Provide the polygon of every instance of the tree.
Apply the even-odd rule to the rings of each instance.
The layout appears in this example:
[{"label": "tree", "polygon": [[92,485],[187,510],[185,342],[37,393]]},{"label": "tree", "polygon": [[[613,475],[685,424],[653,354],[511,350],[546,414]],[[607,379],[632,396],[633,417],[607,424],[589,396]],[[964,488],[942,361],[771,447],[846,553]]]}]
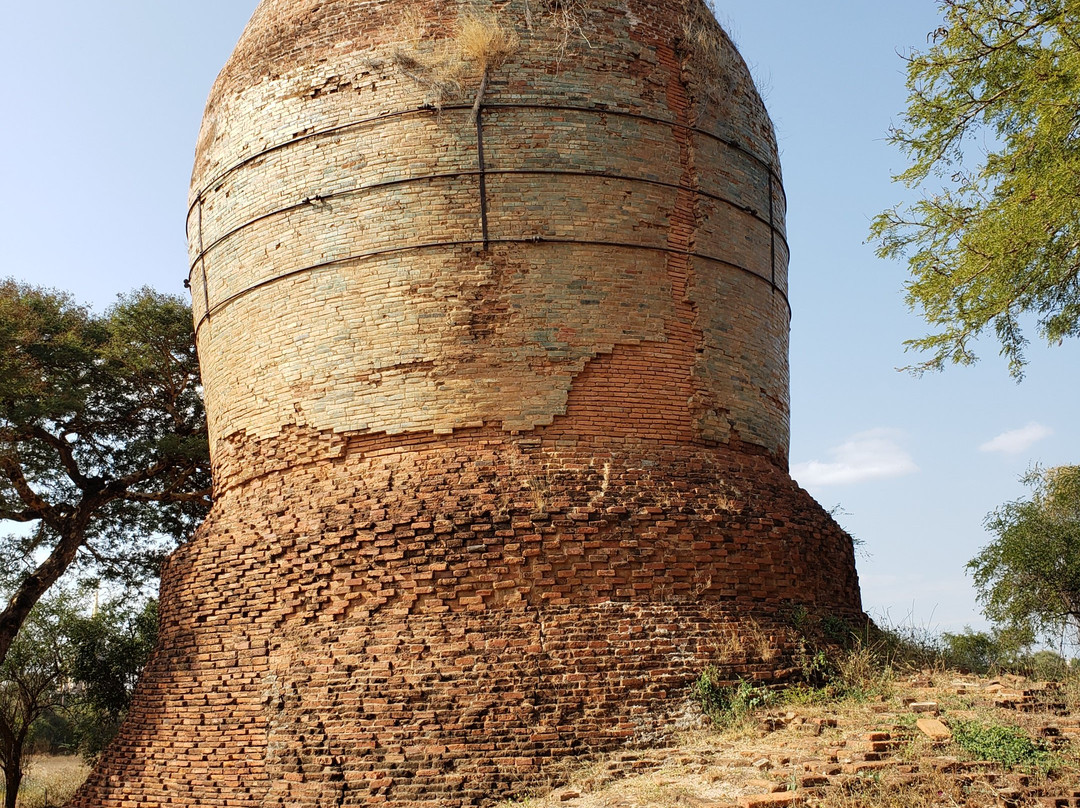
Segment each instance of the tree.
[{"label": "tree", "polygon": [[986,527],[997,536],[968,565],[986,615],[997,624],[1024,632],[1053,632],[1071,629],[1080,641],[1080,466],[1063,466],[1049,469],[1035,469],[1024,480],[1034,491],[1030,499],[1007,503],[987,516]]},{"label": "tree", "polygon": [[1019,669],[1029,657],[1027,652],[1037,639],[1028,630],[997,626],[991,632],[975,631],[966,625],[961,633],[943,632],[940,637],[941,650],[948,666],[982,674],[995,671]]},{"label": "tree", "polygon": [[23,524],[28,529],[0,541],[0,566],[21,571],[0,617],[0,663],[35,605],[68,569],[93,566],[97,574],[129,581],[154,573],[172,542],[185,538],[209,506],[211,492],[206,428],[189,306],[179,299],[144,289],[122,298],[101,316],[75,304],[67,295],[6,281],[0,281],[0,519]]},{"label": "tree", "polygon": [[33,726],[49,710],[58,704],[63,696],[62,687],[66,671],[67,645],[63,630],[63,624],[72,607],[64,593],[56,597],[41,600],[31,612],[0,667],[0,767],[3,771],[5,782],[4,808],[15,808],[23,773],[23,754]]},{"label": "tree", "polygon": [[96,756],[116,734],[130,704],[136,683],[155,645],[158,626],[157,600],[148,601],[141,609],[134,609],[125,597],[105,603],[90,616],[75,616],[69,621],[67,629],[70,648],[69,676],[79,687],[76,721],[81,751],[89,758]]},{"label": "tree", "polygon": [[889,136],[910,158],[910,167],[893,179],[925,190],[920,201],[883,212],[870,228],[881,258],[907,257],[911,276],[905,287],[908,306],[920,311],[932,330],[928,335],[904,344],[930,355],[912,370],[942,369],[946,362],[969,364],[977,360],[971,345],[983,332],[994,332],[1014,378],[1022,378],[1027,340],[1021,326],[1025,315],[1035,316],[1037,332],[1051,344],[1080,334],[1080,159],[1080,14],[1072,0],[939,0],[944,24],[929,36],[931,47],[908,58],[908,105],[901,124]]}]

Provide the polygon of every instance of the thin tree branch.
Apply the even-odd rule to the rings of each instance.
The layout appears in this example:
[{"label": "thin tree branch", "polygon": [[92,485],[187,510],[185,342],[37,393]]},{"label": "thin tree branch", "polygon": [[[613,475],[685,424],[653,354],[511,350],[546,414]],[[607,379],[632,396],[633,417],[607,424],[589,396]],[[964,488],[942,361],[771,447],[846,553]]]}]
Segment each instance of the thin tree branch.
[{"label": "thin tree branch", "polygon": [[89,480],[80,470],[71,444],[59,437],[54,435],[36,424],[30,430],[32,435],[55,450],[67,475],[81,489],[85,489]]},{"label": "thin tree branch", "polygon": [[54,513],[53,507],[32,489],[25,477],[21,468],[17,462],[9,456],[0,454],[0,471],[7,477],[19,498],[30,512],[37,514],[40,518],[48,520]]},{"label": "thin tree branch", "polygon": [[0,508],[0,521],[10,521],[20,523],[27,523],[39,520],[41,517],[37,512],[28,510],[18,511],[4,508]]}]

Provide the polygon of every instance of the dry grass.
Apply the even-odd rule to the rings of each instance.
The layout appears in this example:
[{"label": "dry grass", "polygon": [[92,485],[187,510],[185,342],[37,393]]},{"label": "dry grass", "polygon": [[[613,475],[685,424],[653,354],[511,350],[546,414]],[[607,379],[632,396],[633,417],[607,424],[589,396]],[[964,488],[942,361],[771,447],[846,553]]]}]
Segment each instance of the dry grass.
[{"label": "dry grass", "polygon": [[745,652],[741,635],[737,630],[725,627],[719,627],[714,633],[712,643],[712,657],[721,663],[734,661],[740,658]]},{"label": "dry grass", "polygon": [[[431,21],[413,9],[407,8],[402,12],[395,37],[398,44],[393,53],[393,59],[398,68],[425,89],[428,103],[440,108],[445,103],[463,98],[469,87],[476,87],[474,109],[479,107],[491,72],[500,68],[522,48],[520,33],[502,20],[499,14],[472,6],[465,9],[451,29],[435,30]],[[560,65],[576,40],[591,48],[589,14],[594,5],[591,0],[525,0],[525,21],[528,32],[543,28],[549,35],[532,42],[553,56]]]},{"label": "dry grass", "polygon": [[429,21],[414,9],[405,9],[397,27],[398,44],[393,53],[394,62],[404,73],[425,89],[428,103],[440,108],[445,102],[462,98],[469,84],[478,82],[475,106],[479,106],[490,72],[501,67],[520,48],[520,39],[514,30],[502,24],[497,14],[471,8],[463,12],[452,29],[442,35],[431,30]]},{"label": "dry grass", "polygon": [[520,39],[515,31],[502,25],[497,15],[490,13],[484,13],[471,9],[462,15],[458,22],[454,37],[456,48],[463,60],[474,63],[481,71],[500,68],[520,48]]},{"label": "dry grass", "polygon": [[915,779],[908,776],[891,774],[881,777],[865,777],[852,779],[842,788],[830,789],[818,805],[822,808],[941,808],[945,806],[965,806],[969,808],[999,808],[998,790],[983,777],[959,778],[939,770],[932,770]]},{"label": "dry grass", "polygon": [[[1080,781],[1080,759],[1075,738],[1058,737],[1049,743],[1051,765],[1006,767],[978,761],[956,741],[935,741],[916,729],[916,721],[927,714],[914,712],[906,705],[913,700],[937,702],[942,722],[958,727],[963,722],[1017,727],[1033,739],[1041,738],[1047,725],[1077,726],[1077,719],[1038,712],[1027,713],[996,706],[993,680],[937,670],[933,683],[925,670],[899,678],[892,669],[875,668],[870,657],[858,649],[835,662],[840,674],[851,685],[884,689],[880,695],[810,703],[783,703],[761,710],[744,722],[681,734],[674,745],[636,753],[631,766],[617,769],[618,753],[555,780],[557,785],[518,800],[501,803],[502,808],[677,808],[737,805],[744,797],[769,791],[805,790],[806,805],[824,808],[944,808],[949,805],[988,808],[1011,804],[1035,806],[1042,795],[1051,798],[1070,795]],[[896,744],[883,764],[860,762],[872,732],[889,732]],[[1032,686],[1013,677],[1001,680],[1009,687]]]},{"label": "dry grass", "polygon": [[859,645],[849,651],[838,656],[835,662],[837,670],[837,677],[847,693],[867,696],[888,697],[892,695],[894,690],[894,674],[892,668],[882,662],[874,650],[863,645]]},{"label": "dry grass", "polygon": [[[70,799],[89,774],[90,768],[79,756],[42,756],[30,758],[20,791],[18,804],[19,808],[50,808],[63,805]],[[0,796],[4,792],[0,785]]]},{"label": "dry grass", "polygon": [[786,638],[778,637],[776,631],[767,629],[753,619],[748,619],[739,624],[737,629],[725,624],[718,625],[713,635],[712,648],[712,655],[719,663],[740,661],[747,659],[755,659],[768,663],[777,657],[779,647]]},{"label": "dry grass", "polygon": [[715,101],[732,91],[732,76],[737,74],[736,68],[740,63],[736,51],[705,2],[691,2],[682,21],[683,41],[696,68],[706,94]]},{"label": "dry grass", "polygon": [[406,8],[397,27],[398,44],[393,53],[394,62],[402,72],[424,88],[428,102],[438,107],[447,100],[459,97],[464,90],[465,66],[460,57],[454,53],[451,40],[432,36],[429,31],[427,19],[413,8]]}]

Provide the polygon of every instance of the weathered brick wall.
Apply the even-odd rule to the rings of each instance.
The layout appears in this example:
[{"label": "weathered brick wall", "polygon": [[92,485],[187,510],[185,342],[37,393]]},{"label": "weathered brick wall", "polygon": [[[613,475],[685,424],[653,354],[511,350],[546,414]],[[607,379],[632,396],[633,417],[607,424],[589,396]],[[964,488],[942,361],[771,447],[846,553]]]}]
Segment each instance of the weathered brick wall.
[{"label": "weathered brick wall", "polygon": [[[791,663],[784,611],[795,605],[857,620],[859,605],[848,537],[767,458],[725,450],[638,444],[617,452],[579,436],[578,451],[556,449],[565,436],[509,438],[495,428],[404,441],[353,436],[340,444],[338,461],[294,464],[230,489],[196,538],[172,557],[163,584],[162,643],[142,683],[132,718],[75,805],[320,806],[332,805],[471,806],[517,791],[542,778],[564,755],[580,755],[656,736],[706,663],[720,664],[732,677],[771,679]],[[251,449],[266,457],[298,451],[300,458],[321,457],[329,436],[292,430]]]},{"label": "weathered brick wall", "polygon": [[[585,4],[581,27],[605,46],[589,47],[571,30],[573,50],[560,61],[553,52],[558,35],[540,0],[531,33],[516,4],[503,9],[501,20],[521,33],[520,50],[492,73],[482,114],[483,178],[471,105],[477,77],[440,109],[424,108],[428,88],[399,66],[399,52],[424,46],[402,42],[402,3],[264,3],[214,89],[198,151],[188,227],[199,344],[215,443],[241,432],[264,439],[293,424],[341,432],[447,431],[494,422],[509,430],[530,430],[565,412],[568,391],[587,363],[617,346],[685,339],[703,352],[694,365],[696,431],[702,440],[754,442],[782,459],[788,448],[786,265],[783,197],[768,119],[743,65],[717,28],[714,34],[735,72],[719,103],[694,83],[695,48],[681,44],[685,0],[654,6]],[[457,5],[428,3],[431,36],[447,35],[456,23]],[[482,219],[486,216],[490,250],[484,250]]]},{"label": "weathered brick wall", "polygon": [[[656,738],[704,665],[719,664],[732,678],[777,679],[793,661],[786,615],[794,607],[858,620],[861,609],[850,538],[786,474],[788,398],[785,212],[771,127],[744,65],[718,28],[692,45],[684,41],[686,19],[701,15],[699,0],[588,2],[564,54],[546,0],[534,0],[531,31],[517,2],[504,6],[501,19],[521,34],[521,50],[492,74],[480,120],[485,155],[481,177],[476,126],[468,118],[477,76],[459,98],[425,109],[425,88],[400,68],[401,4],[376,0],[264,0],[212,93],[196,159],[191,210],[192,288],[211,428],[217,499],[206,525],[170,559],[162,585],[162,637],[119,739],[100,762],[73,806],[478,806],[536,783],[562,759]],[[457,4],[415,2],[433,37],[454,27]]]}]

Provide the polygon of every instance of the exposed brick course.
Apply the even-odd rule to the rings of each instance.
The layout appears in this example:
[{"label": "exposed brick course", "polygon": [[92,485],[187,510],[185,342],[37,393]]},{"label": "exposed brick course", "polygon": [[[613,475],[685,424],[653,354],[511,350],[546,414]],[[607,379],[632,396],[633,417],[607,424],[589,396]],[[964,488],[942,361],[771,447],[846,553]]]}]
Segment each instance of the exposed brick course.
[{"label": "exposed brick course", "polygon": [[[520,3],[496,4],[523,41],[518,53],[492,73],[480,120],[485,156],[482,173],[470,94],[425,108],[425,88],[395,65],[402,5],[384,0],[263,0],[211,96],[196,158],[189,221],[193,297],[210,424],[217,499],[207,523],[170,559],[162,583],[162,637],[119,739],[100,762],[73,806],[477,806],[536,783],[561,759],[655,739],[704,665],[716,662],[734,678],[776,679],[792,661],[783,614],[794,605],[857,619],[861,608],[850,538],[787,476],[788,403],[785,211],[771,126],[742,61],[717,27],[711,32],[727,73],[705,77],[709,61],[684,40],[683,24],[700,0],[583,4],[582,30],[591,38],[563,53],[543,0],[529,30]],[[454,3],[409,3],[427,14],[432,36],[447,36],[460,10]]]},{"label": "exposed brick course", "polygon": [[[87,789],[84,805],[124,805],[111,794],[123,793],[140,805],[165,805],[168,793],[180,788],[188,805],[326,805],[344,793],[345,805],[475,805],[538,780],[561,756],[611,748],[653,735],[705,664],[720,663],[734,677],[770,679],[791,663],[782,613],[791,604],[857,617],[855,569],[845,562],[848,537],[767,458],[729,451],[637,445],[632,452],[556,450],[557,439],[508,438],[497,429],[484,429],[400,443],[349,438],[335,462],[301,462],[320,453],[326,435],[294,432],[256,448],[263,456],[295,452],[300,462],[237,486],[225,493],[199,535],[172,557],[165,577],[161,645],[140,688],[132,720]],[[733,653],[729,635],[742,633],[749,618],[773,637],[774,655],[749,642]]]},{"label": "exposed brick course", "polygon": [[[662,7],[584,5],[583,30],[612,46],[588,47],[580,40],[563,61],[553,61],[551,21],[539,20],[530,33],[517,6],[504,7],[501,18],[523,36],[519,53],[492,74],[482,114],[488,250],[483,249],[479,145],[468,91],[441,109],[425,108],[426,89],[394,64],[402,42],[399,3],[263,2],[211,96],[197,157],[188,227],[199,345],[214,443],[241,432],[265,439],[292,423],[341,432],[449,431],[498,420],[507,430],[533,429],[563,413],[573,379],[589,361],[622,345],[687,338],[710,349],[693,367],[699,437],[726,443],[733,435],[784,458],[787,450],[787,253],[779,169],[767,116],[737,55],[717,27],[714,33],[737,75],[721,101],[707,100],[695,81],[693,48],[680,44],[685,1],[673,0]],[[451,3],[431,5],[432,36],[449,34],[457,14]]]}]

